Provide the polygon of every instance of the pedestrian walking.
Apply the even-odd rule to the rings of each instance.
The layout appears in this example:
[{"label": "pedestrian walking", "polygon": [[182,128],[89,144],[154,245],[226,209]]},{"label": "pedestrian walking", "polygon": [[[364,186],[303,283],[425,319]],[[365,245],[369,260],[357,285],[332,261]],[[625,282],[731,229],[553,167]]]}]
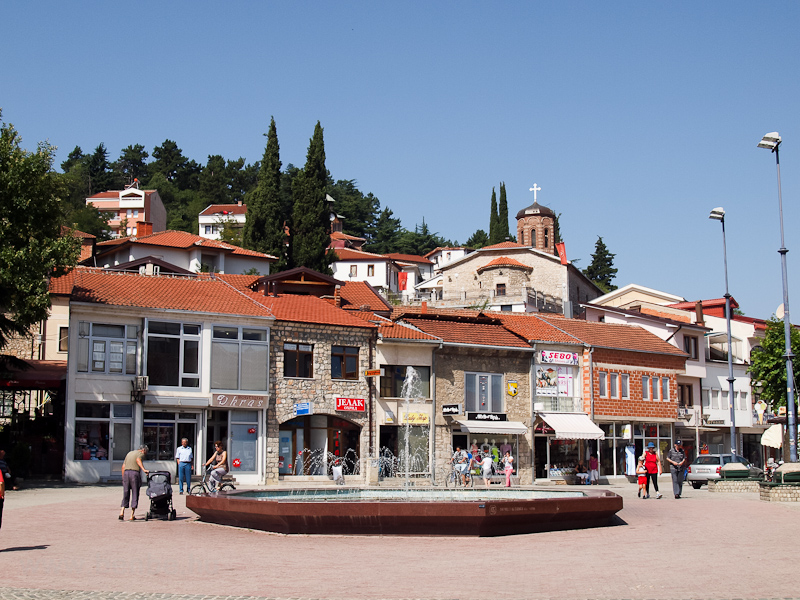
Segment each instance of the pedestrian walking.
[{"label": "pedestrian walking", "polygon": [[119,520],[124,520],[124,510],[130,506],[131,510],[130,521],[135,521],[135,511],[138,506],[138,501],[141,484],[141,471],[148,475],[149,471],[143,467],[142,459],[148,450],[148,446],[142,444],[139,448],[128,453],[125,458],[122,466],[123,496]]},{"label": "pedestrian walking", "polygon": [[593,485],[599,485],[599,463],[598,458],[596,453],[591,453],[589,462],[590,482]]},{"label": "pedestrian walking", "polygon": [[667,461],[670,465],[670,471],[672,479],[673,489],[674,495],[676,499],[680,499],[681,497],[685,466],[686,459],[686,455],[682,445],[682,440],[676,439],[674,443],[674,447],[667,453]]},{"label": "pedestrian walking", "polygon": [[647,472],[644,465],[645,457],[646,456],[642,455],[638,457],[636,472],[638,487],[638,497],[645,499],[646,497]]},{"label": "pedestrian walking", "polygon": [[659,499],[663,496],[659,491],[658,484],[658,477],[662,472],[662,468],[660,459],[655,449],[655,445],[653,442],[649,442],[647,446],[647,451],[645,454],[645,467],[647,474],[646,493],[645,498],[650,498],[650,483],[652,482],[656,494],[656,498]]},{"label": "pedestrian walking", "polygon": [[4,502],[5,488],[5,483],[3,474],[1,469],[0,472],[0,529],[2,526],[2,518]]},{"label": "pedestrian walking", "polygon": [[188,444],[188,438],[182,438],[181,445],[176,450],[175,457],[178,469],[179,490],[179,494],[183,495],[183,490],[184,482],[186,485],[186,492],[189,493],[191,485],[191,475],[193,460],[193,453],[192,449]]},{"label": "pedestrian walking", "polygon": [[511,477],[513,473],[513,464],[514,458],[508,450],[503,457],[503,462],[505,467],[504,470],[506,476],[506,480],[505,487],[511,487]]}]

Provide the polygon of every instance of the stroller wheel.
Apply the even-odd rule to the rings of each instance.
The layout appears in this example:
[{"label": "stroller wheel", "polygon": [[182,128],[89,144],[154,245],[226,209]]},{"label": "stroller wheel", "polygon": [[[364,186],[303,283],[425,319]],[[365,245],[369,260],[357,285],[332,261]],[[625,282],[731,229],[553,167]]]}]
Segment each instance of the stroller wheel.
[{"label": "stroller wheel", "polygon": [[168,520],[170,521],[175,520],[176,516],[176,511],[173,509],[168,515]]},{"label": "stroller wheel", "polygon": [[151,517],[151,513],[149,512],[147,512],[145,516],[145,520],[148,521]]}]

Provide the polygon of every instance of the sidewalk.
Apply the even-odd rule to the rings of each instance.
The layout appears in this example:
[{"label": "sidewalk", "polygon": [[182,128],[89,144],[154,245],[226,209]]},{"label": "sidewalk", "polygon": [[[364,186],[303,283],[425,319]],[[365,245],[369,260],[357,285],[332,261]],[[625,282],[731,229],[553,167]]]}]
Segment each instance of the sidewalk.
[{"label": "sidewalk", "polygon": [[[682,499],[674,500],[668,480],[660,481],[663,499],[639,500],[636,485],[623,482],[597,486],[623,495],[625,506],[619,514],[622,524],[605,528],[490,538],[460,538],[289,536],[199,523],[185,505],[185,496],[174,495],[177,521],[118,521],[121,486],[52,486],[8,492],[0,538],[0,600],[23,598],[103,599],[147,598],[142,594],[159,594],[158,598],[227,597],[398,599],[402,598],[459,599],[576,598],[800,598],[791,580],[800,530],[800,505],[760,502],[756,494],[714,494],[684,486]],[[142,490],[138,515],[143,518],[149,504]],[[773,576],[764,579],[763,566],[768,563]],[[93,593],[78,595],[57,590],[76,590]],[[557,486],[574,492],[578,486]]]}]

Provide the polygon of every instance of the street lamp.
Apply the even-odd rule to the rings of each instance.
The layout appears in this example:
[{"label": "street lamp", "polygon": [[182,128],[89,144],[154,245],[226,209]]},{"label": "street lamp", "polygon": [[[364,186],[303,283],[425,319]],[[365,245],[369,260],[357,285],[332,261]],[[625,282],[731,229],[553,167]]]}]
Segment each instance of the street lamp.
[{"label": "street lamp", "polygon": [[731,296],[728,290],[727,254],[726,249],[725,222],[725,210],[721,207],[717,207],[712,210],[709,216],[710,219],[720,221],[722,225],[723,243],[724,270],[725,274],[725,307],[727,328],[728,364],[729,401],[730,415],[730,420],[731,454],[736,455],[735,407],[734,402],[734,383],[735,379],[733,373],[733,352],[731,330]]},{"label": "street lamp", "polygon": [[788,281],[786,259],[787,250],[784,243],[784,229],[782,203],[779,152],[779,146],[782,140],[778,132],[772,132],[764,135],[757,147],[771,150],[776,155],[781,243],[779,251],[781,258],[785,341],[785,352],[783,356],[786,362],[789,441],[789,452],[790,462],[797,462],[797,415],[794,396],[793,356],[791,348],[791,326],[789,308]]}]

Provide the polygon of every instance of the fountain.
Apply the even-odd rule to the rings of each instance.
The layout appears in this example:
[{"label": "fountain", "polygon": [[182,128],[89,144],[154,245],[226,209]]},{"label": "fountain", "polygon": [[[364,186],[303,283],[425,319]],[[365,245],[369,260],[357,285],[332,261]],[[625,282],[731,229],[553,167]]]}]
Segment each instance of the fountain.
[{"label": "fountain", "polygon": [[[201,520],[221,524],[289,534],[494,536],[611,525],[615,514],[622,508],[622,497],[607,491],[564,491],[521,489],[449,489],[412,487],[411,473],[429,472],[430,425],[422,429],[424,442],[412,445],[411,425],[412,404],[420,402],[419,377],[414,368],[408,367],[402,390],[405,411],[403,444],[397,458],[387,447],[380,450],[378,459],[385,477],[403,473],[402,489],[338,486],[332,488],[274,489],[266,491],[241,491],[187,497],[185,506],[199,515]],[[358,461],[304,449],[303,462],[315,472],[342,463],[355,471]]]}]

